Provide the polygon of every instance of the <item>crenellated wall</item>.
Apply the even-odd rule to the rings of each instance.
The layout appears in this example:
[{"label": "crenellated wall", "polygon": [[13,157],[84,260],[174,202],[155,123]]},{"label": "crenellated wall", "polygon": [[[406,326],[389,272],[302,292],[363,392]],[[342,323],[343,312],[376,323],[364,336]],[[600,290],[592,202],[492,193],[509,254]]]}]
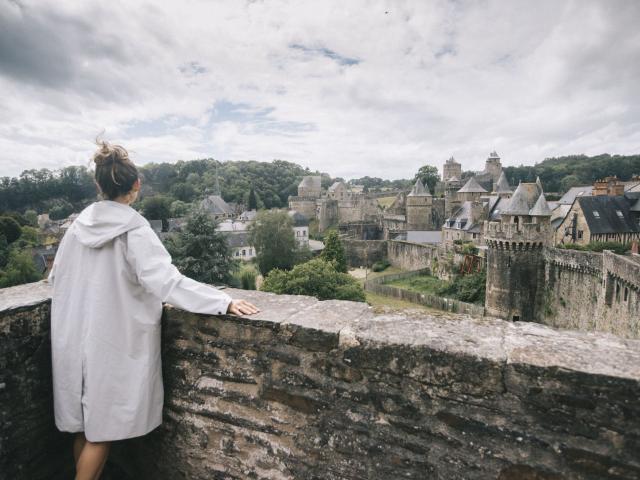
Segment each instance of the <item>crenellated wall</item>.
[{"label": "crenellated wall", "polygon": [[[156,479],[265,479],[351,480],[428,479],[560,479],[640,478],[640,342],[604,334],[573,332],[530,323],[513,323],[489,318],[475,320],[463,315],[441,314],[374,315],[364,304],[231,290],[231,295],[247,297],[263,309],[255,318],[198,315],[166,307],[163,318],[163,365],[165,384],[164,424],[146,437],[115,443],[109,468],[115,478]],[[48,331],[48,286],[42,282],[0,291],[0,377],[0,415],[0,479],[55,478],[54,472],[64,470],[59,449],[70,448],[67,436],[53,431],[50,404],[50,369],[45,348]],[[31,447],[19,453],[14,441]]]},{"label": "crenellated wall", "polygon": [[590,331],[594,330],[608,332],[628,338],[640,338],[640,257],[627,257],[614,254],[610,252],[598,253],[552,248],[544,250],[545,274],[543,306],[539,310],[542,323],[557,327]]}]

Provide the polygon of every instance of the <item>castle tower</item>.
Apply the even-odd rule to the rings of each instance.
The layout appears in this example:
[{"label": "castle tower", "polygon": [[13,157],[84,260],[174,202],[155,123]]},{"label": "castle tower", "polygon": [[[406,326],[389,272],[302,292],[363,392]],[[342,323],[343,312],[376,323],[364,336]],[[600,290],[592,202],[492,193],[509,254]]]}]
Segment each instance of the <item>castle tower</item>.
[{"label": "castle tower", "polygon": [[478,201],[480,197],[488,193],[476,180],[473,176],[467,182],[457,193],[457,200],[461,203],[468,201]]},{"label": "castle tower", "polygon": [[407,230],[435,230],[432,218],[433,198],[427,187],[423,185],[421,180],[417,179],[412,191],[406,196],[406,212]]},{"label": "castle tower", "polygon": [[542,248],[551,244],[552,230],[550,223],[551,213],[540,184],[536,183],[520,183],[502,212],[500,221],[486,221],[484,227],[485,240],[487,247],[487,259],[486,308],[487,314],[515,321],[536,321],[544,300],[544,269]]},{"label": "castle tower", "polygon": [[489,156],[485,163],[485,168],[484,173],[489,174],[492,178],[494,183],[497,182],[502,172],[502,166],[499,155],[494,151],[489,154]]},{"label": "castle tower", "polygon": [[445,182],[454,177],[460,179],[462,175],[462,165],[455,161],[454,157],[452,156],[445,162],[443,166],[443,170],[442,181]]}]

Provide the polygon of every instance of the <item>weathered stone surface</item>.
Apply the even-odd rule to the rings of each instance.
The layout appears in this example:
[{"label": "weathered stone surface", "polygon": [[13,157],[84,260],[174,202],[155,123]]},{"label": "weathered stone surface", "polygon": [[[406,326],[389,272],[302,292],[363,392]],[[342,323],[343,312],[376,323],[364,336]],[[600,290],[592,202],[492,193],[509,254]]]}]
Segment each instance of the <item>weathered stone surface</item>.
[{"label": "weathered stone surface", "polygon": [[[263,310],[252,318],[192,314],[168,307],[163,316],[163,363],[166,395],[163,425],[146,437],[115,443],[109,468],[115,478],[158,479],[427,479],[560,479],[640,478],[640,342],[606,334],[561,331],[540,325],[445,314],[435,317],[419,313],[376,316],[363,304],[230,290],[232,296],[247,298]],[[0,389],[1,472],[12,472],[7,478],[40,478],[64,470],[58,448],[66,447],[52,425],[48,358],[41,346],[48,333],[48,304],[46,286],[33,284],[0,295],[1,374]],[[19,440],[33,447],[18,457],[9,457],[19,451],[7,443]],[[19,417],[19,425],[4,420]]]}]

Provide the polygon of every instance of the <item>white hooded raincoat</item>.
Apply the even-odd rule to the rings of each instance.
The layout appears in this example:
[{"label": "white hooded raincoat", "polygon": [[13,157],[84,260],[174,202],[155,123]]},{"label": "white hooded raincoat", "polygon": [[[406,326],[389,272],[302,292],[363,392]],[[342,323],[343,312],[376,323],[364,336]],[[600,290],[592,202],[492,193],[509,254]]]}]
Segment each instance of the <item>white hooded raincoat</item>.
[{"label": "white hooded raincoat", "polygon": [[51,335],[55,423],[59,430],[71,432],[84,431],[88,441],[112,441],[144,435],[162,423],[163,391],[160,344],[160,323],[163,301],[195,313],[221,314],[226,312],[232,298],[222,291],[184,276],[172,265],[170,256],[145,218],[129,206],[114,201],[104,200],[92,204],[83,210],[67,231],[60,245],[49,278],[53,286],[51,313]]}]

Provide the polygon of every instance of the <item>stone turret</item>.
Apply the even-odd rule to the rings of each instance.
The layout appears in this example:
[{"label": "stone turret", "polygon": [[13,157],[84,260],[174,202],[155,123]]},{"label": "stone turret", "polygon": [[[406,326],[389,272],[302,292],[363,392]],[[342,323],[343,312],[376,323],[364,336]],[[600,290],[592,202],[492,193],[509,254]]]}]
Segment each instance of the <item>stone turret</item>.
[{"label": "stone turret", "polygon": [[419,178],[413,188],[406,198],[406,210],[407,230],[434,230],[432,216],[433,202],[433,198],[427,187],[425,187]]},{"label": "stone turret", "polygon": [[487,245],[487,260],[486,309],[488,314],[515,321],[536,321],[539,317],[539,310],[543,304],[544,267],[542,249],[551,243],[552,233],[550,222],[551,212],[544,196],[541,185],[539,181],[535,183],[520,183],[501,214],[500,221],[486,221],[484,227],[485,241]]},{"label": "stone turret", "polygon": [[443,166],[443,171],[442,180],[446,182],[455,177],[460,180],[462,173],[462,165],[454,160],[453,156],[447,160]]},{"label": "stone turret", "polygon": [[457,193],[457,200],[462,203],[466,201],[476,201],[480,199],[480,197],[488,193],[486,189],[481,186],[473,176],[467,182]]}]

